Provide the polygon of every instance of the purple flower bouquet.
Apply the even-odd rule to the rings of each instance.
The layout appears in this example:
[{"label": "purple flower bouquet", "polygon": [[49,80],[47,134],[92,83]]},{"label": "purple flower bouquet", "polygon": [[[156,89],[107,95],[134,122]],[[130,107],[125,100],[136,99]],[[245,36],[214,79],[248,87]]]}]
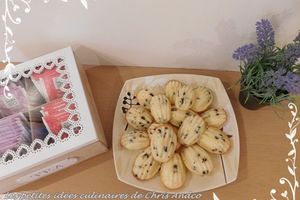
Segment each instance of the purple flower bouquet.
[{"label": "purple flower bouquet", "polygon": [[247,44],[236,49],[233,54],[233,58],[240,61],[241,80],[239,80],[241,87],[242,98],[240,97],[241,102],[244,106],[248,103],[246,102],[254,99],[257,104],[276,104],[284,100],[292,100],[294,95],[300,95],[300,64],[298,60],[300,56],[300,32],[293,42],[282,47],[282,48],[275,46],[275,34],[271,23],[266,18],[256,23],[257,44]]}]

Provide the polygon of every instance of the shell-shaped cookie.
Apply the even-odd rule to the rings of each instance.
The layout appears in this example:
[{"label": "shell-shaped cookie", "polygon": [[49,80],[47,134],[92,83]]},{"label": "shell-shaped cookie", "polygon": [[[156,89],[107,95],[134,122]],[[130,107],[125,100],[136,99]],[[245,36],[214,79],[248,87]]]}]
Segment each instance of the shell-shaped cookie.
[{"label": "shell-shaped cookie", "polygon": [[131,130],[133,131],[124,132],[121,137],[121,145],[127,149],[132,150],[136,150],[145,148],[149,146],[150,144],[150,139],[147,132],[143,131],[135,130]]},{"label": "shell-shaped cookie", "polygon": [[194,91],[195,99],[193,105],[191,109],[196,112],[202,112],[204,111],[212,104],[213,100],[213,94],[211,90],[205,87],[201,86],[200,86],[194,89]]},{"label": "shell-shaped cookie", "polygon": [[229,150],[230,146],[230,141],[227,135],[222,131],[217,128],[213,127],[208,127],[208,129],[202,134],[201,135],[197,145],[199,145],[206,150],[211,153],[217,154],[221,154],[225,153]]},{"label": "shell-shaped cookie", "polygon": [[148,109],[150,109],[150,104],[151,100],[154,95],[149,89],[143,89],[138,92],[136,98],[137,96],[137,100],[140,105]]},{"label": "shell-shaped cookie", "polygon": [[168,99],[165,95],[157,95],[153,97],[152,98],[150,105],[151,113],[153,117],[157,123],[166,123],[170,120],[171,116],[171,105]]},{"label": "shell-shaped cookie", "polygon": [[175,104],[175,99],[178,93],[178,92],[185,84],[179,81],[175,80],[172,80],[168,81],[165,87],[165,93],[167,97],[170,101],[171,104]]},{"label": "shell-shaped cookie", "polygon": [[153,119],[150,113],[144,108],[140,106],[136,107],[133,107],[128,110],[126,114],[126,120],[130,126],[131,125],[134,129],[140,130],[144,130],[148,128],[151,124],[153,121]]},{"label": "shell-shaped cookie", "polygon": [[154,135],[152,136],[151,143],[151,149],[154,159],[160,162],[167,162],[173,156],[177,146],[177,137],[175,133],[173,128],[169,125],[161,125],[160,127],[156,128]]},{"label": "shell-shaped cookie", "polygon": [[183,110],[187,110],[191,108],[193,106],[194,100],[194,92],[192,87],[188,86],[183,86],[178,92],[178,93],[175,99],[175,104],[176,108]]},{"label": "shell-shaped cookie", "polygon": [[172,107],[171,110],[171,116],[170,123],[175,126],[178,127],[180,127],[182,124],[185,118],[192,115],[193,115],[197,114],[190,110],[184,111],[186,110],[181,110],[175,107]]},{"label": "shell-shaped cookie", "polygon": [[208,126],[212,126],[220,129],[226,121],[227,118],[225,110],[222,108],[212,108],[201,114],[201,117],[204,119]]},{"label": "shell-shaped cookie", "polygon": [[190,145],[194,144],[199,141],[200,136],[206,129],[206,125],[205,121],[199,116],[197,115],[194,115],[186,117],[178,131],[178,139],[181,144],[186,145]]},{"label": "shell-shaped cookie", "polygon": [[186,178],[186,170],[184,165],[179,154],[177,153],[175,153],[173,157],[167,162],[166,162],[161,165],[161,169],[160,174],[161,180],[164,186],[165,186],[169,189],[177,189],[183,186],[185,182]]},{"label": "shell-shaped cookie", "polygon": [[150,147],[146,149],[142,152],[142,153],[138,155],[136,159],[133,167],[132,172],[134,176],[135,177],[140,180],[147,180],[153,178],[158,172],[160,168],[161,164],[155,160],[154,159],[151,153],[151,151]]},{"label": "shell-shaped cookie", "polygon": [[211,158],[207,152],[202,148],[198,145],[197,144],[190,146],[184,148],[181,152],[182,159],[186,167],[192,172],[199,175],[205,175],[210,173],[213,169],[213,163]]},{"label": "shell-shaped cookie", "polygon": [[157,128],[163,124],[160,124],[155,122],[153,123],[149,126],[149,127],[147,131],[150,139],[151,139],[156,129]]}]

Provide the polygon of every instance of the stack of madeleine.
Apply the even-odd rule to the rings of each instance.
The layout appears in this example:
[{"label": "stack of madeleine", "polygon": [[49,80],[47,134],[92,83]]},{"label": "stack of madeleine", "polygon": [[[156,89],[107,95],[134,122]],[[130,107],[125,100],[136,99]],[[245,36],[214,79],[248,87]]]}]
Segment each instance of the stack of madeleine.
[{"label": "stack of madeleine", "polygon": [[159,174],[160,174],[162,184],[169,189],[177,189],[183,186],[186,180],[188,170],[194,174],[203,176],[212,173],[214,166],[210,154],[224,154],[230,149],[231,143],[227,135],[221,130],[227,118],[224,108],[211,108],[214,98],[214,94],[209,88],[202,86],[193,87],[177,80],[172,80],[167,82],[164,88],[164,92],[156,93],[149,88],[141,89],[136,95],[139,105],[133,106],[126,112],[126,120],[131,128],[122,134],[121,139],[121,145],[128,150],[143,150],[137,157],[132,168],[133,176],[142,181],[150,179]]}]

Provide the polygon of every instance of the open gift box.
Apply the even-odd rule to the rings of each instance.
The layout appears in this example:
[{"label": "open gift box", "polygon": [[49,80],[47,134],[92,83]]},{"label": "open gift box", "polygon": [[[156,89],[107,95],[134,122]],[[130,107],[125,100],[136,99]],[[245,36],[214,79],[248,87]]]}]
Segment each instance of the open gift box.
[{"label": "open gift box", "polygon": [[12,69],[9,74],[4,70],[0,72],[0,193],[6,192],[70,166],[74,164],[106,151],[107,147],[101,124],[84,71],[76,62],[73,52],[71,48],[65,48],[18,65]]}]

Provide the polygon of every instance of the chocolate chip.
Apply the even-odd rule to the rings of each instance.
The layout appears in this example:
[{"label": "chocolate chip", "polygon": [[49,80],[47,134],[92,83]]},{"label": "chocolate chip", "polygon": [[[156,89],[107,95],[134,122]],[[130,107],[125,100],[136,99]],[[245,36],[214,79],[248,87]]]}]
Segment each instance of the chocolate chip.
[{"label": "chocolate chip", "polygon": [[167,133],[165,131],[163,137],[164,138],[165,138]]},{"label": "chocolate chip", "polygon": [[177,111],[177,108],[173,108],[175,107],[171,108],[171,111]]},{"label": "chocolate chip", "polygon": [[145,159],[149,158],[149,154],[145,153],[143,156],[143,159],[147,158]]},{"label": "chocolate chip", "polygon": [[167,152],[168,151],[168,147],[166,146],[164,146],[164,151]]},{"label": "chocolate chip", "polygon": [[183,104],[184,102],[184,98],[181,98],[180,100],[180,104]]}]

